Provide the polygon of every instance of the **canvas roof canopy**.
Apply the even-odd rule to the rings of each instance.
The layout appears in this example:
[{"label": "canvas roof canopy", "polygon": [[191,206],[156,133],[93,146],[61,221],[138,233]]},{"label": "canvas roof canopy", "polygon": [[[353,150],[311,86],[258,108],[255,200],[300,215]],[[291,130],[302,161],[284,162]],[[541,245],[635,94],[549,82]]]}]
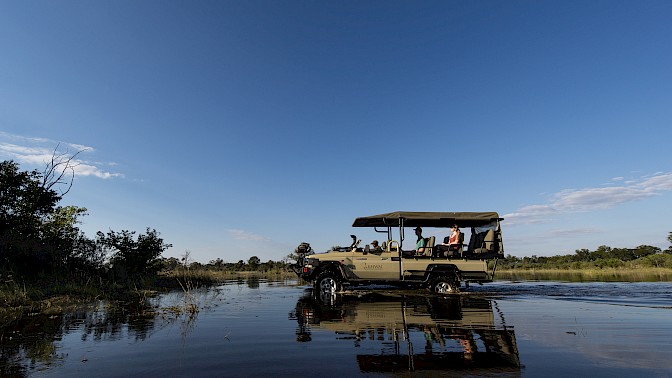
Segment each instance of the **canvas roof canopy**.
[{"label": "canvas roof canopy", "polygon": [[352,227],[398,227],[403,219],[403,227],[451,227],[454,223],[461,227],[473,227],[486,225],[496,220],[503,220],[499,216],[497,212],[418,212],[399,211],[395,212],[356,218]]}]

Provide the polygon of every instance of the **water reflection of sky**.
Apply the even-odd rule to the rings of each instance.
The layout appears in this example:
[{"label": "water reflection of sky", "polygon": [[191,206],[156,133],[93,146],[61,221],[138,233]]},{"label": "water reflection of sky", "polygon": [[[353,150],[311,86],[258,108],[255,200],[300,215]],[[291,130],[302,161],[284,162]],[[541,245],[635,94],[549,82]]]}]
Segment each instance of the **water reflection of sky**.
[{"label": "water reflection of sky", "polygon": [[[541,347],[553,354],[554,358],[542,358],[559,365],[560,371],[567,371],[568,366],[586,363],[610,369],[627,369],[613,371],[619,376],[636,375],[635,371],[628,373],[628,369],[644,369],[666,376],[672,371],[672,353],[669,349],[672,345],[672,309],[660,307],[648,307],[631,300],[624,304],[621,299],[611,300],[601,297],[584,299],[573,297],[557,299],[534,297],[526,297],[500,301],[500,305],[508,320],[515,324],[519,344]],[[531,365],[535,364],[527,350],[521,346],[521,353],[524,364]]]}]

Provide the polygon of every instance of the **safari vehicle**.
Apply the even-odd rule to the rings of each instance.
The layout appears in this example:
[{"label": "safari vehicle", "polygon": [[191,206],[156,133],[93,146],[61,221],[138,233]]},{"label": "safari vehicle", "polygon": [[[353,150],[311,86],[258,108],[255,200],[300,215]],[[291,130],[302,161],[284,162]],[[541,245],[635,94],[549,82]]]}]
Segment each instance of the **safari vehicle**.
[{"label": "safari vehicle", "polygon": [[[458,291],[463,281],[467,287],[471,283],[482,283],[492,281],[496,268],[497,259],[503,257],[503,248],[500,223],[503,219],[495,212],[404,212],[400,211],[358,218],[353,222],[353,227],[372,227],[375,231],[387,235],[381,246],[383,250],[372,250],[369,245],[360,248],[361,241],[355,235],[351,235],[353,242],[349,247],[336,247],[326,253],[314,253],[309,243],[302,243],[296,250],[298,257],[296,273],[300,277],[314,284],[316,290],[334,292],[341,291],[345,285],[381,284],[403,286],[424,287],[438,293],[444,293]],[[412,227],[431,228],[448,228],[456,224],[462,229],[471,228],[471,236],[469,242],[465,244],[454,254],[440,257],[435,254],[436,236],[425,237],[425,250],[419,253],[410,249],[404,251],[405,228]],[[488,262],[491,258],[495,261],[492,270],[488,270]],[[410,245],[415,246],[415,239]]]}]

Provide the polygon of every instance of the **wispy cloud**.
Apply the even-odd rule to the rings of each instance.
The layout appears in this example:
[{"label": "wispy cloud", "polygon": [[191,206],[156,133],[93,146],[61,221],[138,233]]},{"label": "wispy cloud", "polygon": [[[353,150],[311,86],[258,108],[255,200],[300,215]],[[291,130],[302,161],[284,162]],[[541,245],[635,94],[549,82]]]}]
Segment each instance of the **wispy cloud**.
[{"label": "wispy cloud", "polygon": [[236,229],[228,229],[227,231],[233,239],[237,240],[254,241],[270,241],[270,239],[266,237],[252,233],[247,231]]},{"label": "wispy cloud", "polygon": [[652,176],[626,181],[614,180],[622,185],[595,188],[571,189],[564,190],[552,195],[547,203],[525,206],[512,213],[504,215],[507,220],[507,224],[521,224],[540,223],[557,216],[565,214],[613,208],[618,205],[643,199],[662,194],[663,192],[672,191],[672,173],[657,173]]},{"label": "wispy cloud", "polygon": [[[64,154],[67,156],[71,156],[79,152],[84,153],[90,153],[95,151],[94,148],[85,145],[63,142],[42,138],[27,137],[23,136],[0,132],[0,158],[14,160],[22,164],[28,165],[32,168],[41,168],[51,161],[54,154]],[[106,165],[111,166],[111,164],[89,161],[81,159],[81,154],[78,154],[71,162],[76,176],[93,176],[103,179],[107,179],[115,177],[123,177],[123,174],[110,172],[103,167]],[[58,147],[57,151],[54,150]]]}]

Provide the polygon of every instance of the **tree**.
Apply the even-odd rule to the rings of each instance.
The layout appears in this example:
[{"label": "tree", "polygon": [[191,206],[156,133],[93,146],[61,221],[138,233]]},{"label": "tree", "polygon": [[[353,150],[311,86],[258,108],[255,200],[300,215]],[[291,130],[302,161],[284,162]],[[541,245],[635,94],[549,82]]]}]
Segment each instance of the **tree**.
[{"label": "tree", "polygon": [[166,258],[162,259],[162,269],[169,270],[174,270],[181,266],[181,261],[174,257],[168,257],[170,258]]},{"label": "tree", "polygon": [[224,261],[220,258],[218,258],[214,260],[210,260],[209,265],[218,270],[222,270],[224,266]]},{"label": "tree", "polygon": [[0,165],[0,263],[4,268],[25,273],[40,271],[48,268],[48,253],[50,249],[41,238],[42,225],[47,217],[54,212],[54,208],[61,198],[54,190],[44,187],[40,174],[35,170],[30,172],[20,171],[18,165],[12,161],[3,161]]},{"label": "tree", "polygon": [[611,256],[611,252],[612,248],[608,246],[603,245],[598,247],[595,251],[591,253],[591,260],[596,261],[594,260],[603,259],[607,259]]},{"label": "tree", "polygon": [[156,273],[160,266],[159,256],[167,249],[173,245],[164,243],[163,239],[159,237],[159,233],[155,230],[148,227],[145,234],[139,234],[136,241],[134,237],[135,231],[122,230],[121,232],[116,232],[111,230],[106,234],[99,231],[97,234],[97,243],[112,252],[111,263],[114,269],[118,272],[123,275],[135,276],[145,274],[151,274]]},{"label": "tree", "polygon": [[581,249],[575,251],[576,261],[590,261],[591,254],[589,250],[587,249]]},{"label": "tree", "polygon": [[249,258],[248,263],[249,266],[251,271],[257,270],[261,262],[261,261],[258,256],[253,256]]},{"label": "tree", "polygon": [[634,252],[636,258],[639,258],[651,255],[658,254],[661,252],[661,249],[657,247],[645,245],[641,245],[635,249]]},{"label": "tree", "polygon": [[61,198],[54,190],[43,187],[40,174],[36,171],[28,172],[20,172],[17,164],[12,161],[3,161],[0,165],[0,232],[14,231],[24,236],[31,236],[35,234],[42,219],[54,211],[55,206]]}]

